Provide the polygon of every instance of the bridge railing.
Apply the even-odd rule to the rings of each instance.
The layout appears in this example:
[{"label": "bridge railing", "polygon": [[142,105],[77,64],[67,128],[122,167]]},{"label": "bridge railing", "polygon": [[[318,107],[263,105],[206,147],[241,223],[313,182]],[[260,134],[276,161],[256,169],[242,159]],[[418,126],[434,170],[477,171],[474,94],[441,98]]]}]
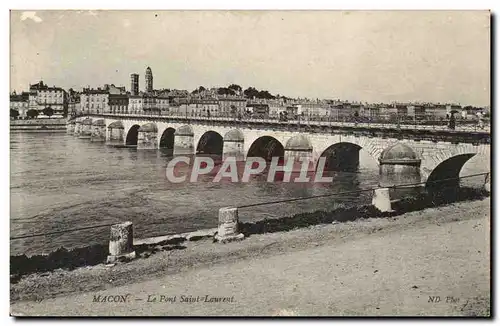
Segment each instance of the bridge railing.
[{"label": "bridge railing", "polygon": [[159,111],[143,112],[145,111],[138,111],[136,112],[116,112],[94,113],[84,113],[77,116],[89,115],[89,114],[101,116],[113,116],[155,118],[169,118],[204,121],[224,121],[238,123],[268,123],[277,124],[285,126],[311,127],[316,126],[331,126],[392,129],[413,130],[449,130],[479,132],[490,132],[490,120],[484,120],[480,122],[472,120],[460,119],[455,120],[454,127],[450,127],[450,122],[447,120],[437,119],[413,119],[403,118],[383,119],[379,117],[344,117],[328,116],[324,117],[314,116],[297,116],[292,119],[284,119],[277,116],[240,115],[236,114],[224,113],[206,114],[208,113],[186,113]]}]

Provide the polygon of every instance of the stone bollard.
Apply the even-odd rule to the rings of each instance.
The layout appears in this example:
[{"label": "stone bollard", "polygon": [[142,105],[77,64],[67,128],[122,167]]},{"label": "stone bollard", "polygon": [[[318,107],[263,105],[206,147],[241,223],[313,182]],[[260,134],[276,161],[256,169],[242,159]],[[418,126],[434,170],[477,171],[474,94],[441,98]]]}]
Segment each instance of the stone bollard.
[{"label": "stone bollard", "polygon": [[485,181],[484,188],[487,192],[491,192],[491,175],[489,172],[485,177]]},{"label": "stone bollard", "polygon": [[241,240],[245,237],[243,234],[238,232],[238,209],[230,207],[219,208],[219,224],[218,231],[215,237],[216,240],[221,243],[224,243],[232,241]]},{"label": "stone bollard", "polygon": [[109,255],[107,258],[107,264],[113,263],[121,259],[130,260],[135,258],[136,254],[133,248],[133,226],[132,222],[123,222],[125,223],[116,224],[111,226],[111,230],[109,246]]},{"label": "stone bollard", "polygon": [[372,201],[372,205],[373,205],[381,212],[393,212],[391,205],[390,197],[389,192],[389,188],[377,188],[379,189],[375,189]]}]

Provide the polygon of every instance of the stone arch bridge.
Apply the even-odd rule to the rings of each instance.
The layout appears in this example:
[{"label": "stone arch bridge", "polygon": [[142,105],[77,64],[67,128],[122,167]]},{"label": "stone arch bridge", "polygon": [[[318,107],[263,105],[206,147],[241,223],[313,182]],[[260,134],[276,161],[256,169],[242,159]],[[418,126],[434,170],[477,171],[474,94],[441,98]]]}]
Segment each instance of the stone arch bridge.
[{"label": "stone arch bridge", "polygon": [[[276,122],[245,122],[230,120],[216,121],[204,119],[135,116],[127,115],[100,114],[80,117],[68,122],[68,132],[82,138],[88,138],[92,141],[100,141],[117,146],[137,146],[137,149],[153,149],[164,148],[173,150],[173,154],[219,154],[225,156],[232,156],[242,159],[253,156],[269,158],[273,156],[290,157],[306,156],[316,162],[322,157],[326,157],[327,167],[346,169],[356,167],[359,162],[359,151],[363,149],[372,156],[380,167],[381,176],[390,176],[384,180],[390,183],[394,178],[389,177],[404,175],[409,171],[413,181],[426,182],[458,177],[461,169],[468,160],[476,155],[490,156],[490,134],[486,132],[470,132],[446,130],[402,130],[396,127],[386,128],[323,126],[299,126]],[[485,167],[485,172],[489,171],[489,167]]]}]

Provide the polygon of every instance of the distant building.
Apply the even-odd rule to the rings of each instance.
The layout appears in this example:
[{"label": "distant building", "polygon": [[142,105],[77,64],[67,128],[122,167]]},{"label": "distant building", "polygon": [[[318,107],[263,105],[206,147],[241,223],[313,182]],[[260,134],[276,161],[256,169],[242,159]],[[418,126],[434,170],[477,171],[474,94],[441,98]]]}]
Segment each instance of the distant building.
[{"label": "distant building", "polygon": [[302,111],[304,116],[315,117],[324,117],[329,115],[330,113],[330,108],[325,104],[317,102],[302,102],[301,105]]},{"label": "distant building", "polygon": [[104,86],[104,90],[108,91],[110,95],[112,94],[117,95],[121,94],[122,95],[127,94],[125,86],[116,86],[113,84],[105,84]]},{"label": "distant building", "polygon": [[409,114],[409,105],[404,103],[398,103],[394,105],[396,108],[396,113],[398,117],[402,117],[410,115]]},{"label": "distant building", "polygon": [[219,105],[218,100],[214,99],[179,99],[176,105],[171,107],[170,112],[176,113],[180,115],[208,116],[215,116],[220,114]]},{"label": "distant building", "polygon": [[362,116],[372,118],[376,118],[380,116],[380,106],[376,104],[368,104],[364,106],[363,105],[362,112],[359,114]]},{"label": "distant building", "polygon": [[109,109],[110,113],[128,113],[129,103],[129,95],[127,94],[109,94]]},{"label": "distant building", "polygon": [[159,96],[151,94],[141,93],[137,95],[130,95],[128,105],[128,113],[137,113],[141,114],[143,113],[164,112],[168,111],[170,102],[168,97],[164,96]]},{"label": "distant building", "polygon": [[10,95],[10,109],[13,110],[18,111],[19,115],[18,118],[22,118],[22,119],[26,118],[26,112],[28,111],[29,107],[29,93],[27,92],[23,92],[20,94],[16,94],[14,91],[14,93]]},{"label": "distant building", "polygon": [[40,83],[29,85],[29,109],[35,109],[39,111],[39,117],[43,117],[43,110],[46,108],[51,108],[53,111],[53,116],[58,117],[62,117],[67,110],[67,94],[65,90],[59,87],[54,86],[50,87],[43,83],[43,81],[38,82]]},{"label": "distant building", "polygon": [[253,113],[254,115],[259,116],[265,116],[269,115],[269,110],[270,112],[269,106],[270,105],[266,103],[262,103],[249,102],[246,106],[247,111],[249,111]]},{"label": "distant building", "polygon": [[426,119],[431,120],[438,120],[445,119],[449,113],[448,108],[447,110],[447,105],[438,103],[439,104],[427,104],[425,108],[426,115]]},{"label": "distant building", "polygon": [[72,116],[78,115],[82,113],[81,107],[80,96],[80,92],[77,92],[72,89],[71,88],[68,92],[68,113],[71,117]]},{"label": "distant building", "polygon": [[80,104],[82,112],[87,113],[105,113],[109,112],[109,91],[100,88],[100,87],[96,89],[84,88],[80,96]]},{"label": "distant building", "polygon": [[225,96],[218,96],[219,112],[223,115],[238,114],[244,113],[246,106],[246,99],[242,97],[236,96],[225,95]]}]

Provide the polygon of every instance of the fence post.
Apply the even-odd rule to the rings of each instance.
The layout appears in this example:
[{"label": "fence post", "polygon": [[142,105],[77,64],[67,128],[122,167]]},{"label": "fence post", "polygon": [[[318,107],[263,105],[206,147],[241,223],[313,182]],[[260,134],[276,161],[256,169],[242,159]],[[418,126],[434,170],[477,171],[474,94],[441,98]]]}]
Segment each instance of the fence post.
[{"label": "fence post", "polygon": [[132,222],[123,222],[125,223],[116,224],[111,226],[111,229],[109,245],[109,255],[107,258],[107,263],[110,264],[122,259],[126,260],[130,260],[136,258],[136,254],[133,248],[133,226]]},{"label": "fence post", "polygon": [[225,207],[219,209],[219,224],[218,231],[215,237],[216,240],[221,243],[226,243],[231,241],[240,240],[244,239],[244,235],[238,231],[238,209],[231,207]]}]

